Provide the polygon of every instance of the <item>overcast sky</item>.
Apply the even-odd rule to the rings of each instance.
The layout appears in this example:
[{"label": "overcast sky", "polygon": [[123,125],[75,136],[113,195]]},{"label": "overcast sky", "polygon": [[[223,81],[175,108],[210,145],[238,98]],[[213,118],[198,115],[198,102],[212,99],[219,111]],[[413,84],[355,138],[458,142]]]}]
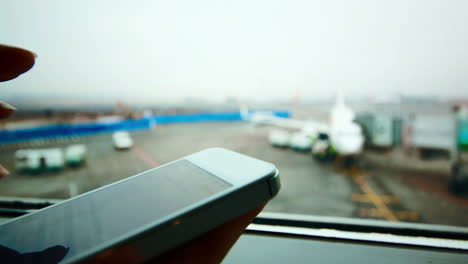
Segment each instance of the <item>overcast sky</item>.
[{"label": "overcast sky", "polygon": [[94,98],[119,97],[141,97],[150,100],[180,99],[187,97],[200,97],[218,99],[230,96],[245,98],[289,98],[297,93],[304,98],[321,98],[330,96],[339,90],[352,95],[386,96],[400,93],[457,96],[468,96],[468,0],[329,0],[325,1],[223,0],[160,1],[148,0],[85,0],[75,1],[53,0],[0,0],[0,42],[29,49],[38,54],[37,63],[31,71],[16,80],[1,84],[0,97],[58,94]]}]

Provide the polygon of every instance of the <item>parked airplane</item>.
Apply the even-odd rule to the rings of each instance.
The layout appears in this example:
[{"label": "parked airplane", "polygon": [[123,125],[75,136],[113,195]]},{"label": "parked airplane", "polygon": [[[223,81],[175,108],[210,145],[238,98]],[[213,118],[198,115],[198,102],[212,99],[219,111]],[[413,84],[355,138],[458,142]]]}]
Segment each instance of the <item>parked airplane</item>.
[{"label": "parked airplane", "polygon": [[[334,105],[331,109],[328,123],[319,122],[311,120],[300,120],[288,118],[283,118],[275,116],[273,112],[269,111],[249,112],[246,106],[241,106],[241,116],[246,120],[251,122],[255,125],[270,125],[288,130],[274,130],[270,132],[269,139],[271,144],[275,146],[284,147],[288,146],[294,149],[302,151],[312,151],[315,157],[322,160],[332,159],[337,155],[347,157],[351,157],[361,153],[364,142],[364,136],[361,127],[354,122],[355,114],[353,110],[345,104],[343,95],[338,95]],[[292,135],[289,131],[295,131]]]}]

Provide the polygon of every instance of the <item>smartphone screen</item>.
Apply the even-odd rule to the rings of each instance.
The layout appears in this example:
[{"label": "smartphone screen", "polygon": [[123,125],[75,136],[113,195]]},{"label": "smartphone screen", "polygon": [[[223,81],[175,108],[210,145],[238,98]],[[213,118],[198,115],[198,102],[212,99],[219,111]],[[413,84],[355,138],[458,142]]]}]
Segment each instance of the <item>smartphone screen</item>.
[{"label": "smartphone screen", "polygon": [[23,254],[29,252],[40,251],[53,246],[62,246],[68,249],[65,260],[110,240],[118,238],[179,210],[210,197],[227,189],[232,185],[193,164],[186,160],[180,160],[166,166],[145,173],[133,178],[74,199],[54,207],[0,226],[0,245],[4,246]]}]

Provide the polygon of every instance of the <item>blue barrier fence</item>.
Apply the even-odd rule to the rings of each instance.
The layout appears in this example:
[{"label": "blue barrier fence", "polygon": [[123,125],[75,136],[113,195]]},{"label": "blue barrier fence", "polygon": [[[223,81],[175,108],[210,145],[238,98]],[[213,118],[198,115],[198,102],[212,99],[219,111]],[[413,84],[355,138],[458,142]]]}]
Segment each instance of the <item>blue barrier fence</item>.
[{"label": "blue barrier fence", "polygon": [[[134,130],[146,130],[151,128],[155,124],[187,123],[202,122],[238,121],[244,120],[239,112],[226,112],[224,113],[208,113],[188,114],[166,115],[157,115],[136,120],[127,120],[109,123],[96,123],[74,124],[59,124],[32,128],[13,130],[6,130],[0,131],[0,144],[40,139],[57,138],[92,135],[123,130],[129,131]],[[280,117],[289,118],[291,114],[287,111],[271,111],[275,116]]]},{"label": "blue barrier fence", "polygon": [[[240,112],[225,112],[223,113],[207,113],[189,114],[167,115],[158,115],[153,118],[157,124],[183,123],[204,122],[208,122],[231,121],[237,121],[244,120]],[[272,114],[278,117],[288,118],[292,115],[287,111],[272,111]]]},{"label": "blue barrier fence", "polygon": [[25,129],[0,131],[0,143],[10,143],[29,140],[42,139],[67,137],[78,136],[84,136],[104,133],[108,133],[121,130],[134,130],[149,129],[151,125],[151,119],[140,119],[138,120],[128,120],[112,123],[91,123],[71,125],[72,124],[59,124]]}]

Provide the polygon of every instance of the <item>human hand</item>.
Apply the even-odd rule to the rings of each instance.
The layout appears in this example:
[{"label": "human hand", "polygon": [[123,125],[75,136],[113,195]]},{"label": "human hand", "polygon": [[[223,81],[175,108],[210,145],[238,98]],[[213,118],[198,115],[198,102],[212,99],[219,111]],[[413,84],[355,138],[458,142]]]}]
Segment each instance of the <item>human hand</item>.
[{"label": "human hand", "polygon": [[238,239],[252,221],[263,209],[265,204],[260,207],[234,219],[185,244],[162,255],[148,262],[149,263],[178,264],[193,263],[214,264],[221,263],[221,262]]},{"label": "human hand", "polygon": [[[190,241],[146,262],[148,264],[199,264],[216,264],[221,263],[224,258],[237,240],[256,216],[261,212],[265,204],[226,223]],[[141,263],[143,258],[138,249],[131,246],[122,246],[122,247],[105,252],[91,260],[86,262],[89,264],[116,264]]]},{"label": "human hand", "polygon": [[[220,263],[237,240],[258,213],[263,209],[264,205],[226,223],[191,241],[160,256],[149,261],[148,263],[159,263],[170,264],[175,263],[179,264],[190,263],[201,263],[205,264]],[[3,45],[0,44],[0,82],[7,81],[15,78],[32,68],[35,62],[36,55],[34,53],[24,49]],[[13,114],[15,108],[4,102],[0,102],[0,119],[5,119]],[[121,260],[113,263],[127,263],[128,258],[124,254],[119,257]],[[8,171],[0,165],[0,177],[8,175]]]},{"label": "human hand", "polygon": [[[9,46],[0,44],[0,82],[7,81],[15,78],[32,68],[35,62],[36,55],[34,53],[24,49]],[[13,114],[15,108],[10,105],[6,102],[0,101],[0,119],[5,119],[9,117]],[[0,163],[0,178],[7,176],[9,173]]]}]

